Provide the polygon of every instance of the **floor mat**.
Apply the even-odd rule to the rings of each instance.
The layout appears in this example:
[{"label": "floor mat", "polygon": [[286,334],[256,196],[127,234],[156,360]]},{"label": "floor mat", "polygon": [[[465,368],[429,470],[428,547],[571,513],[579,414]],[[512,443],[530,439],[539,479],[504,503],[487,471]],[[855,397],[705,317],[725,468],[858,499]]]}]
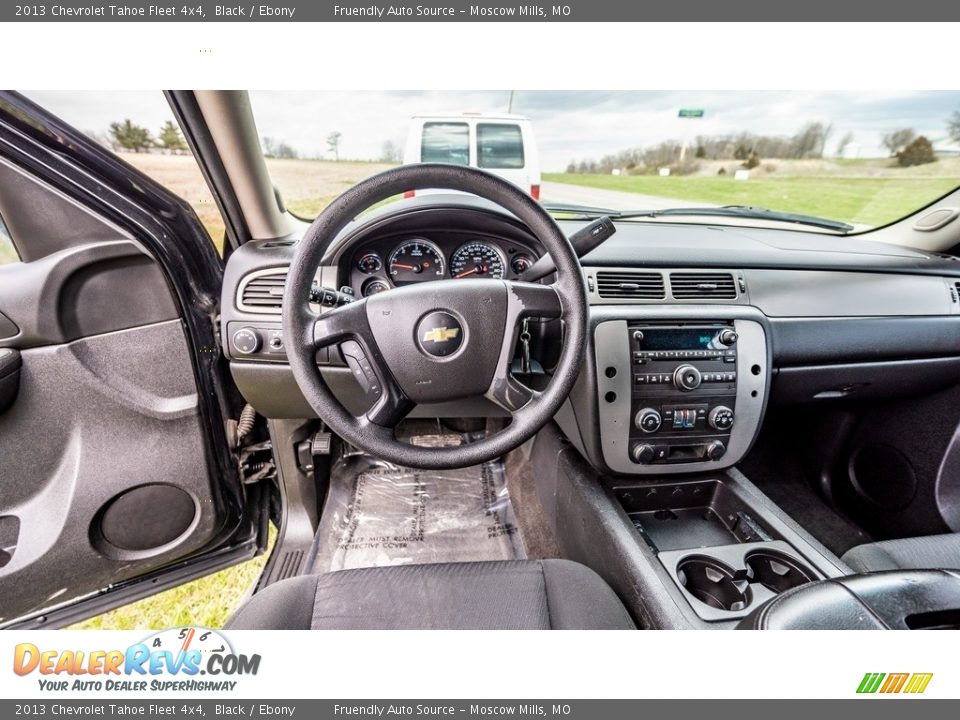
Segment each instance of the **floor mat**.
[{"label": "floor mat", "polygon": [[[526,557],[507,487],[503,462],[497,461],[462,469],[435,471],[401,468],[363,454],[351,454],[338,459],[331,473],[330,490],[318,531],[313,572],[319,573],[354,568],[389,565],[519,559]],[[414,444],[431,446],[446,445],[463,442],[459,435],[429,435],[410,438]]]},{"label": "floor mat", "polygon": [[761,438],[738,468],[790,517],[838,556],[855,546],[873,541],[870,535],[838,511],[828,505],[810,486],[789,444],[776,442],[767,435],[761,435]]}]

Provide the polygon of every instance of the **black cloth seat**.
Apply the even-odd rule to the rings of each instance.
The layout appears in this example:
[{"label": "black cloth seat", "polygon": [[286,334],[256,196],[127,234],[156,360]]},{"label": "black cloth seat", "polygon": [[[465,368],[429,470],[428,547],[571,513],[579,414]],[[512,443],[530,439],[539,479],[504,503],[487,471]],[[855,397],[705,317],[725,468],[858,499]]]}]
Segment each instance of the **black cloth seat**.
[{"label": "black cloth seat", "polygon": [[267,587],[239,609],[227,624],[227,629],[635,629],[635,625],[616,595],[596,573],[584,566],[564,559],[415,565],[366,568],[291,578]]},{"label": "black cloth seat", "polygon": [[878,542],[857,546],[843,555],[842,560],[857,572],[870,572],[900,569],[939,569],[960,570],[960,534],[943,534]]}]

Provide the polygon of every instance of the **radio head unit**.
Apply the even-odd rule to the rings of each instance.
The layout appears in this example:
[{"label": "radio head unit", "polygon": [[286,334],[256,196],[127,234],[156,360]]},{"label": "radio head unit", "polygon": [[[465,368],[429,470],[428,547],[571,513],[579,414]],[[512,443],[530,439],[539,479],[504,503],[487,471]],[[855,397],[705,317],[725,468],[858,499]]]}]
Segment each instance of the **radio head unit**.
[{"label": "radio head unit", "polygon": [[[724,467],[740,459],[756,433],[765,387],[766,344],[762,327],[757,322],[738,320],[710,322],[639,322],[611,321],[598,324],[595,335],[600,393],[601,443],[608,466],[622,472],[662,472]],[[743,419],[741,409],[749,409]]]}]

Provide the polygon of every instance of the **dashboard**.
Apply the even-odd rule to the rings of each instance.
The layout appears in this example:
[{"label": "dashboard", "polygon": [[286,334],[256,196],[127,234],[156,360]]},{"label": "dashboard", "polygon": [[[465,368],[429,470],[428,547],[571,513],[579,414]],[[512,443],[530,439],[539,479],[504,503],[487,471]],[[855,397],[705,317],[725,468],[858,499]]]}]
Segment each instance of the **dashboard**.
[{"label": "dashboard", "polygon": [[[960,264],[951,257],[860,240],[798,231],[693,224],[618,222],[616,234],[581,260],[588,293],[590,343],[580,380],[556,420],[566,436],[597,469],[616,474],[666,474],[718,469],[735,464],[748,451],[760,429],[768,406],[869,400],[922,394],[953,385],[960,376]],[[456,283],[459,278],[515,278],[544,251],[524,225],[498,207],[468,196],[426,196],[382,207],[344,228],[317,270],[316,283],[361,297],[433,279]],[[313,417],[286,363],[280,312],[285,274],[296,249],[296,237],[247,243],[232,255],[226,267],[221,308],[221,337],[237,387],[262,415],[272,418]],[[349,411],[361,414],[369,403],[337,351],[317,354],[323,378]],[[415,409],[414,417],[503,416],[503,411],[481,398]],[[546,378],[562,341],[562,330],[556,321],[532,328],[532,357],[541,362]],[[569,236],[585,223],[567,219],[558,223]]]}]

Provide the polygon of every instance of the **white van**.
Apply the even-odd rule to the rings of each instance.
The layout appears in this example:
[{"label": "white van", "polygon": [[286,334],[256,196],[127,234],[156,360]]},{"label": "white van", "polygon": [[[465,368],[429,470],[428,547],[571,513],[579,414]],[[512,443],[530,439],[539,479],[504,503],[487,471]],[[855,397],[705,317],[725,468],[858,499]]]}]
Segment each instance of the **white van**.
[{"label": "white van", "polygon": [[[541,178],[537,147],[529,118],[510,114],[463,113],[459,115],[418,115],[412,117],[403,163],[438,162],[472,166],[491,172],[515,184],[531,194],[534,199],[539,199]],[[405,196],[412,197],[414,193],[409,191]]]}]

